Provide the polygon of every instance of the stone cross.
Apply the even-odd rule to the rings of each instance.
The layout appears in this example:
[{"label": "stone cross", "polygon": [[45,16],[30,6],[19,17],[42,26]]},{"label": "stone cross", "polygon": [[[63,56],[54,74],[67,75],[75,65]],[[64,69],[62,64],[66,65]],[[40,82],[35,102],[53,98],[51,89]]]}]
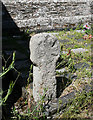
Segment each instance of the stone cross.
[{"label": "stone cross", "polygon": [[55,36],[49,33],[40,33],[38,34],[37,34],[33,36],[32,37],[30,41],[30,58],[34,65],[33,68],[33,96],[35,101],[38,102],[36,101],[40,100],[40,96],[44,95],[44,89],[47,89],[46,94],[46,98],[52,99],[56,98],[56,89],[57,85],[56,80],[56,74],[55,76],[56,72],[55,71],[56,67],[56,63],[60,55],[60,46],[59,42]]}]

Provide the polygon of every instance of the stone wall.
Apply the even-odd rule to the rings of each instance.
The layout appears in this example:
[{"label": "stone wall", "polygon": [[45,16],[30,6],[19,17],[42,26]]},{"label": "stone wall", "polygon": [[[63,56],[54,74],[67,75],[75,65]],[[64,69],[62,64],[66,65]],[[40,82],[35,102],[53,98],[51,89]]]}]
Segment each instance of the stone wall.
[{"label": "stone wall", "polygon": [[[45,30],[60,29],[65,27],[69,27],[69,25],[73,26],[77,25],[77,23],[83,22],[83,23],[87,22],[91,22],[92,12],[91,8],[92,0],[2,0],[3,3],[14,21],[20,29],[25,30],[29,29],[30,31],[43,30],[43,31]],[[4,11],[3,14],[4,16]]]}]

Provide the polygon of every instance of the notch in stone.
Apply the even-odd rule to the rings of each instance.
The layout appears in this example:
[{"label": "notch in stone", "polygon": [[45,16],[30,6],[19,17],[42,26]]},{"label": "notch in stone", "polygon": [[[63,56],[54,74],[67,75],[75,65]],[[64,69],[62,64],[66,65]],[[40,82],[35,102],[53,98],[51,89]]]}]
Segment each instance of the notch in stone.
[{"label": "notch in stone", "polygon": [[56,63],[60,55],[60,46],[59,42],[55,36],[49,33],[40,33],[38,34],[37,34],[33,36],[32,37],[30,41],[30,58],[34,65],[35,63],[35,66],[33,66],[33,95],[34,99],[36,102],[40,100],[40,96],[43,96],[44,94],[44,89],[47,89],[45,98],[48,99],[52,99],[56,98],[57,94],[56,96],[57,91],[56,93],[57,89],[56,91],[57,86],[56,79]]}]

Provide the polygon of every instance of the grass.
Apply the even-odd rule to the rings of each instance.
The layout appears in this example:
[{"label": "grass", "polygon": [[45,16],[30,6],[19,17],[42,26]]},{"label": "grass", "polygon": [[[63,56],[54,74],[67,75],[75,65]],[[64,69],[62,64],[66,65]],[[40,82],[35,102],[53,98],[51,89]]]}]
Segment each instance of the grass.
[{"label": "grass", "polygon": [[[66,68],[68,73],[74,74],[78,77],[74,80],[76,81],[70,81],[72,85],[65,87],[64,92],[66,94],[68,94],[70,91],[70,89],[77,90],[78,92],[79,93],[75,96],[75,98],[71,104],[68,104],[66,108],[65,108],[63,113],[56,118],[67,119],[65,120],[73,119],[77,119],[77,120],[81,118],[87,118],[91,119],[92,116],[93,118],[93,115],[91,111],[93,111],[93,99],[92,97],[93,93],[92,91],[88,92],[87,93],[84,89],[86,85],[89,85],[91,88],[92,77],[91,64],[92,66],[91,51],[91,45],[92,39],[83,39],[83,37],[85,33],[79,33],[75,31],[77,30],[72,30],[68,32],[66,31],[58,32],[59,34],[55,36],[57,37],[59,41],[61,46],[63,46],[62,49],[62,51],[66,51],[67,52],[72,49],[83,48],[89,50],[83,53],[75,53],[71,52],[71,53],[68,57],[67,53],[62,55],[63,60],[62,58],[61,64],[59,68],[60,69],[64,67],[63,65],[66,60],[67,64],[66,66],[65,64],[65,68]],[[76,71],[73,66],[78,63],[87,63],[89,66],[87,70],[86,67],[80,66]],[[62,40],[65,40],[63,39],[68,40],[68,41],[64,43],[64,42],[61,43]],[[59,72],[55,73],[61,75],[66,74],[64,73],[57,73]],[[71,46],[69,48],[69,45],[73,45]],[[82,91],[83,92],[80,92],[78,91]]]},{"label": "grass", "polygon": [[65,109],[65,110],[62,115],[58,116],[58,118],[65,119],[66,118],[68,120],[73,119],[77,119],[77,120],[81,118],[81,119],[84,118],[82,119],[86,118],[84,119],[89,118],[91,117],[89,116],[93,116],[92,110],[91,112],[89,111],[93,109],[93,100],[92,95],[93,97],[93,91],[88,92],[88,93],[84,90],[81,92],[79,92],[75,95],[77,96],[73,99],[72,103],[67,104],[66,108]]},{"label": "grass", "polygon": [[[56,69],[60,69],[65,68],[66,70],[66,72],[62,73],[56,72],[56,75],[62,75],[66,76],[66,74],[70,73],[71,75],[75,74],[77,77],[74,82],[70,77],[66,85],[65,84],[64,90],[62,94],[65,93],[66,94],[70,92],[70,88],[71,87],[71,90],[77,90],[78,92],[76,95],[75,99],[73,99],[73,102],[69,103],[64,110],[64,111],[60,116],[59,114],[58,118],[62,118],[65,120],[65,118],[68,119],[76,118],[77,119],[81,117],[82,118],[93,117],[93,115],[91,112],[91,111],[93,107],[93,97],[92,99],[93,92],[90,91],[88,92],[85,91],[85,86],[87,85],[91,86],[91,81],[92,81],[91,77],[92,77],[91,67],[92,63],[91,56],[91,43],[92,39],[83,39],[85,33],[79,33],[75,30],[70,29],[72,30],[68,31],[53,31],[58,33],[59,34],[55,36],[58,38],[60,44],[61,52],[59,60],[56,65]],[[41,97],[41,101],[36,106],[33,101],[33,97],[34,96],[30,95],[31,103],[28,102],[28,99],[27,99],[23,102],[25,102],[26,109],[22,111],[22,115],[14,106],[12,113],[13,113],[13,119],[27,120],[32,119],[37,120],[41,119],[38,117],[42,117],[43,119],[44,120],[45,118],[45,117],[42,113],[44,110],[43,104],[45,103],[44,98],[44,96]],[[83,53],[75,53],[71,52],[71,49],[76,49],[79,48],[84,48],[89,50]],[[74,65],[78,63],[85,63],[89,64],[89,68],[87,70],[85,67],[81,66],[77,70]],[[32,81],[32,65],[29,72],[28,82],[28,86],[25,88],[28,89],[29,83],[29,81]],[[19,50],[22,52],[25,50],[19,46],[21,45],[17,45],[16,40],[11,43],[11,39],[9,42],[9,43],[14,44],[18,47],[18,51]],[[62,40],[69,40],[66,42],[62,42]],[[35,34],[36,33],[33,33],[29,35],[31,36]],[[64,54],[63,55],[63,51],[68,52]],[[68,86],[69,82],[70,83],[70,87]],[[78,27],[77,29],[79,29]],[[51,33],[53,33],[52,31]],[[59,102],[61,102],[60,100]],[[31,105],[31,109],[30,107]],[[81,91],[83,92],[80,92]]]},{"label": "grass", "polygon": [[[14,51],[12,61],[8,68],[6,68],[6,66],[7,62],[5,60],[6,65],[5,63],[5,66],[1,67],[3,68],[2,75],[1,73],[0,78],[6,75],[11,69],[16,71],[18,74],[18,75],[15,81],[13,82],[12,80],[9,85],[9,89],[7,91],[1,91],[0,94],[1,96],[0,95],[0,107],[1,105],[2,107],[3,103],[4,105],[7,100],[10,94],[12,93],[14,86],[20,75],[20,72],[17,71],[14,66],[15,58],[15,53]],[[1,97],[2,96],[4,92],[7,92],[6,96],[3,98],[1,98]]]}]

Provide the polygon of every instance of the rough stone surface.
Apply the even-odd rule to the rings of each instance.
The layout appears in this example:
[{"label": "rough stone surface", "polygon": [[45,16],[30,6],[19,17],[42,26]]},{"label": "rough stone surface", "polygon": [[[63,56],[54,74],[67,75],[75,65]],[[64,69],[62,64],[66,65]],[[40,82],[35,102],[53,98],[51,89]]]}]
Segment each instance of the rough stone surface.
[{"label": "rough stone surface", "polygon": [[64,67],[63,69],[55,70],[58,72],[64,73],[66,70]]},{"label": "rough stone surface", "polygon": [[75,53],[80,53],[81,52],[82,53],[88,51],[87,49],[83,48],[79,48],[75,49],[70,50]]},{"label": "rough stone surface", "polygon": [[[54,116],[56,120],[57,118],[57,112],[60,116],[60,112],[62,114],[63,113],[62,110],[63,112],[65,108],[68,103],[70,104],[73,100],[75,98],[76,94],[78,91],[76,90],[74,90],[68,93],[69,94],[64,95],[61,97],[57,99],[52,100],[54,101],[48,102],[50,103],[46,106],[45,107],[47,108],[45,114],[47,116],[51,117],[52,120],[53,118]],[[85,85],[85,89],[87,93],[88,92],[92,90],[91,86],[89,85]],[[83,88],[81,91],[82,93]]]},{"label": "rough stone surface", "polygon": [[[2,0],[2,1],[4,5],[8,11],[11,17],[20,29],[28,30],[29,29],[31,31],[44,30],[59,29],[71,26],[72,27],[76,26],[78,22],[79,23],[83,22],[81,23],[91,22],[92,20],[92,5],[93,4],[92,0],[15,0]],[[14,24],[11,24],[11,26],[9,26],[11,21],[10,22],[7,18],[6,20],[5,12],[3,10],[3,14],[2,14],[4,18],[3,23],[3,27],[7,28],[8,27],[14,27]]]},{"label": "rough stone surface", "polygon": [[38,101],[40,99],[40,95],[43,95],[44,93],[44,89],[47,89],[46,96],[46,98],[56,98],[56,79],[55,75],[56,61],[58,60],[60,52],[60,45],[58,40],[57,39],[57,38],[50,34],[46,33],[39,33],[41,34],[37,34],[32,37],[30,41],[30,49],[31,55],[30,53],[30,58],[34,65],[33,70],[33,96],[35,101]]},{"label": "rough stone surface", "polygon": [[[56,99],[49,103],[49,110],[48,108],[49,115],[51,115],[55,114],[58,110],[59,108],[59,111],[63,109],[66,105],[67,103],[71,102],[70,99],[73,99],[75,96],[76,91],[74,91],[58,99]],[[59,100],[63,102],[61,103],[60,105]]]},{"label": "rough stone surface", "polygon": [[90,66],[90,65],[84,62],[82,63],[83,62],[79,63],[78,63],[74,65],[75,69],[80,69],[80,68],[84,69],[84,68],[88,69]]}]

